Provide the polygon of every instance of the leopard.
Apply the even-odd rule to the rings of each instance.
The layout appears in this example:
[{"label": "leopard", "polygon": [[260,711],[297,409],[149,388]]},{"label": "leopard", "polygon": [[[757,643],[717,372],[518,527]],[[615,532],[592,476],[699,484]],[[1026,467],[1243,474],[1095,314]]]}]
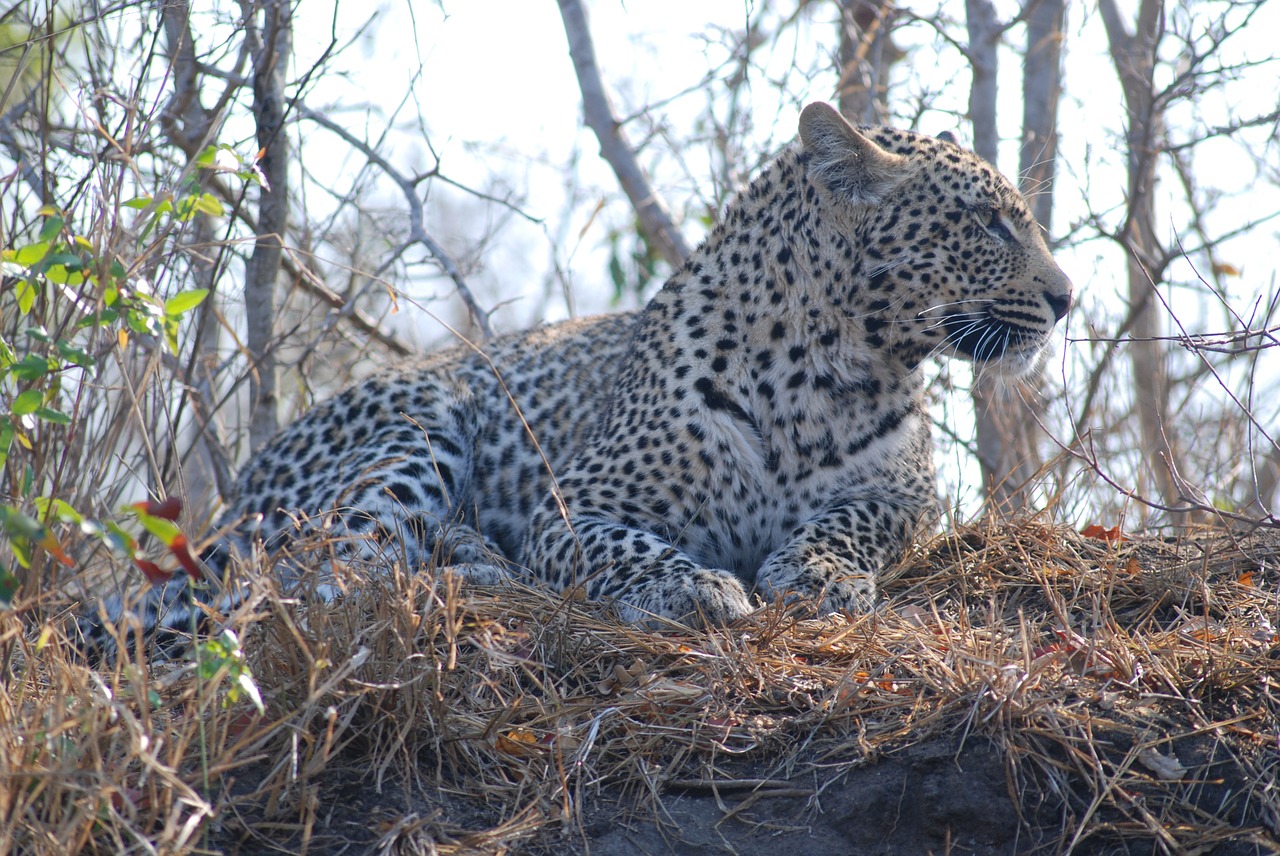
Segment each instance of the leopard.
[{"label": "leopard", "polygon": [[[877,579],[904,551],[938,505],[925,369],[939,358],[959,358],[998,378],[1028,378],[1041,371],[1056,327],[1069,313],[1074,293],[1020,191],[1000,171],[946,134],[937,137],[883,126],[855,128],[829,104],[815,101],[800,113],[797,136],[734,195],[707,236],[642,309],[567,321],[441,350],[409,368],[372,375],[317,405],[266,443],[240,472],[215,543],[202,557],[205,582],[193,586],[185,575],[143,596],[140,616],[119,596],[98,610],[84,633],[100,646],[126,612],[148,632],[184,632],[197,609],[229,609],[241,595],[254,552],[276,550],[319,530],[352,547],[328,562],[357,560],[429,574],[447,569],[478,585],[531,583],[606,604],[621,621],[652,627],[730,624],[771,603],[812,616],[855,615],[877,608]],[[275,572],[295,584],[323,571],[311,562]]]}]

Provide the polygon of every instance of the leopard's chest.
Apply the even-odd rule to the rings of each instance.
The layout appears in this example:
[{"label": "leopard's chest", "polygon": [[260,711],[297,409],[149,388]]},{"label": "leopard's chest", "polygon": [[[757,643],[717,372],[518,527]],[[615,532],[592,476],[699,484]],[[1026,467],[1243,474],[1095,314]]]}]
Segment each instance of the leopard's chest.
[{"label": "leopard's chest", "polygon": [[927,447],[927,419],[918,402],[910,399],[883,406],[868,401],[855,408],[835,406],[827,398],[796,407],[788,419],[766,425],[728,413],[703,413],[697,433],[704,438],[689,483],[701,488],[686,496],[683,509],[666,522],[666,535],[703,564],[732,570],[748,581],[766,557],[793,537],[795,528],[824,510],[865,498],[924,504],[929,498],[929,462],[920,460],[921,446]]}]

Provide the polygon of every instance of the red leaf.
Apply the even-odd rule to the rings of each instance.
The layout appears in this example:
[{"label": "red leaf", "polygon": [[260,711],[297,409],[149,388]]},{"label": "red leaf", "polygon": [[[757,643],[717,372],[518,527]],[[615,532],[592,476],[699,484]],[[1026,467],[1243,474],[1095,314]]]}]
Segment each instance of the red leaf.
[{"label": "red leaf", "polygon": [[159,502],[149,500],[132,504],[131,508],[144,514],[170,521],[176,521],[182,511],[182,500],[177,497],[171,496]]},{"label": "red leaf", "polygon": [[250,732],[253,727],[259,724],[261,720],[261,716],[254,711],[246,711],[235,715],[230,718],[226,725],[228,735],[235,737],[240,737],[245,735]]},{"label": "red leaf", "polygon": [[134,558],[134,563],[143,573],[152,586],[157,586],[162,585],[171,579],[172,573],[161,568],[155,563],[146,559]]},{"label": "red leaf", "polygon": [[1035,660],[1048,655],[1064,652],[1065,648],[1061,643],[1051,643],[1046,645],[1034,648],[1031,653],[1031,659]]},{"label": "red leaf", "polygon": [[185,535],[178,534],[168,546],[182,567],[193,581],[199,581],[203,579],[203,571],[199,563],[190,551]]},{"label": "red leaf", "polygon": [[1123,541],[1127,540],[1122,533],[1119,525],[1107,529],[1097,524],[1093,524],[1082,530],[1081,534],[1087,537],[1112,542]]},{"label": "red leaf", "polygon": [[45,529],[43,535],[38,543],[42,547],[59,562],[66,566],[73,566],[74,562],[65,552],[59,542],[50,530]]}]

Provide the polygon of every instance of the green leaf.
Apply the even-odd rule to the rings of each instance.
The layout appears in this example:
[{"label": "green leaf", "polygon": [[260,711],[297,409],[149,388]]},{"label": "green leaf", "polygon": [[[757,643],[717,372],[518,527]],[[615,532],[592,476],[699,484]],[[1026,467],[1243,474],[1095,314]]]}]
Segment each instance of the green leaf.
[{"label": "green leaf", "polygon": [[164,331],[166,343],[171,353],[178,355],[180,348],[178,339],[179,325],[176,317],[172,316],[166,316],[164,324]]},{"label": "green leaf", "polygon": [[14,255],[14,261],[19,264],[25,267],[30,268],[39,263],[47,254],[49,250],[49,241],[41,241],[33,244],[26,245],[17,249]]},{"label": "green leaf", "polygon": [[162,324],[163,316],[157,317],[158,313],[152,311],[150,303],[136,303],[129,307],[125,314],[125,323],[131,331],[144,335],[160,336],[164,332]]},{"label": "green leaf", "polygon": [[25,279],[19,279],[16,285],[16,294],[19,310],[22,315],[29,314],[34,304],[37,292],[35,288],[31,282]]},{"label": "green leaf", "polygon": [[82,368],[91,369],[96,365],[96,360],[82,349],[69,344],[62,340],[56,341],[56,347],[60,356],[66,361]]},{"label": "green leaf", "polygon": [[119,317],[119,312],[114,309],[105,309],[94,315],[83,318],[76,324],[77,329],[82,329],[88,327],[100,327],[107,326],[115,322]]},{"label": "green leaf", "polygon": [[33,415],[37,418],[51,423],[63,425],[70,425],[72,420],[70,416],[56,409],[45,407],[41,407],[33,411]]},{"label": "green leaf", "polygon": [[60,216],[49,216],[42,227],[39,237],[41,241],[50,241],[60,233],[64,224],[64,219]]},{"label": "green leaf", "polygon": [[215,196],[209,193],[203,193],[196,200],[195,209],[201,213],[213,216],[222,216],[224,213],[224,209],[220,200]]},{"label": "green leaf", "polygon": [[611,281],[614,286],[615,293],[615,297],[620,297],[624,291],[626,282],[626,278],[619,258],[616,252],[612,252],[610,256],[608,264],[608,269]]},{"label": "green leaf", "polygon": [[44,396],[42,391],[33,389],[22,392],[14,399],[12,406],[12,410],[15,415],[23,415],[33,413],[42,406]]},{"label": "green leaf", "polygon": [[45,275],[53,283],[57,283],[60,285],[82,285],[87,278],[82,271],[69,269],[59,265],[50,268]]},{"label": "green leaf", "polygon": [[202,303],[208,294],[208,289],[195,289],[181,292],[167,299],[164,304],[164,312],[166,316],[175,317],[194,308]]},{"label": "green leaf", "polygon": [[136,509],[131,509],[136,515],[143,528],[167,546],[171,545],[181,533],[180,528],[171,521],[145,513]]},{"label": "green leaf", "polygon": [[57,370],[57,365],[46,358],[34,354],[30,354],[19,362],[11,366],[10,370],[14,377],[24,381],[33,381],[41,379],[50,372]]},{"label": "green leaf", "polygon": [[0,527],[10,538],[17,539],[40,540],[44,535],[44,527],[40,522],[26,514],[10,506],[0,506]]},{"label": "green leaf", "polygon": [[138,210],[146,209],[152,203],[152,197],[148,196],[139,196],[121,203],[122,207]]},{"label": "green leaf", "polygon": [[36,497],[33,501],[40,514],[41,519],[47,523],[51,518],[55,518],[59,521],[79,526],[85,522],[83,516],[63,500],[46,496]]},{"label": "green leaf", "polygon": [[222,204],[218,198],[209,193],[197,194],[192,193],[179,200],[176,207],[178,218],[183,222],[189,222],[198,214],[221,216],[224,212]]},{"label": "green leaf", "polygon": [[78,270],[83,267],[83,261],[79,256],[65,250],[61,250],[48,254],[41,262],[46,269],[55,266],[62,266],[70,270]]},{"label": "green leaf", "polygon": [[196,166],[200,168],[212,168],[215,164],[215,160],[219,150],[219,146],[212,145],[207,147],[198,154],[195,160]]},{"label": "green leaf", "polygon": [[31,551],[29,542],[25,539],[19,538],[12,538],[10,541],[10,549],[19,565],[25,568],[30,568],[31,564]]},{"label": "green leaf", "polygon": [[20,587],[20,582],[16,575],[0,564],[0,607],[7,608],[11,607],[13,598]]},{"label": "green leaf", "polygon": [[50,255],[41,263],[45,276],[51,281],[58,284],[75,286],[85,282],[85,263],[82,258],[72,253],[62,252]]}]

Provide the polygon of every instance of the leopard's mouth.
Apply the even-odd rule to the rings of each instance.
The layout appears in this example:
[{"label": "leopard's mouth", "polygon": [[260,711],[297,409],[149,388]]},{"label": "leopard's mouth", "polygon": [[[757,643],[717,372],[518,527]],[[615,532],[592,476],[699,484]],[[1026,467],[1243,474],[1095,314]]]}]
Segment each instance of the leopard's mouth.
[{"label": "leopard's mouth", "polygon": [[990,364],[1007,361],[1017,366],[1034,362],[1047,343],[1048,337],[1045,332],[991,316],[984,313],[976,317],[971,313],[957,313],[947,317],[945,323],[946,341],[957,354],[979,364]]}]

